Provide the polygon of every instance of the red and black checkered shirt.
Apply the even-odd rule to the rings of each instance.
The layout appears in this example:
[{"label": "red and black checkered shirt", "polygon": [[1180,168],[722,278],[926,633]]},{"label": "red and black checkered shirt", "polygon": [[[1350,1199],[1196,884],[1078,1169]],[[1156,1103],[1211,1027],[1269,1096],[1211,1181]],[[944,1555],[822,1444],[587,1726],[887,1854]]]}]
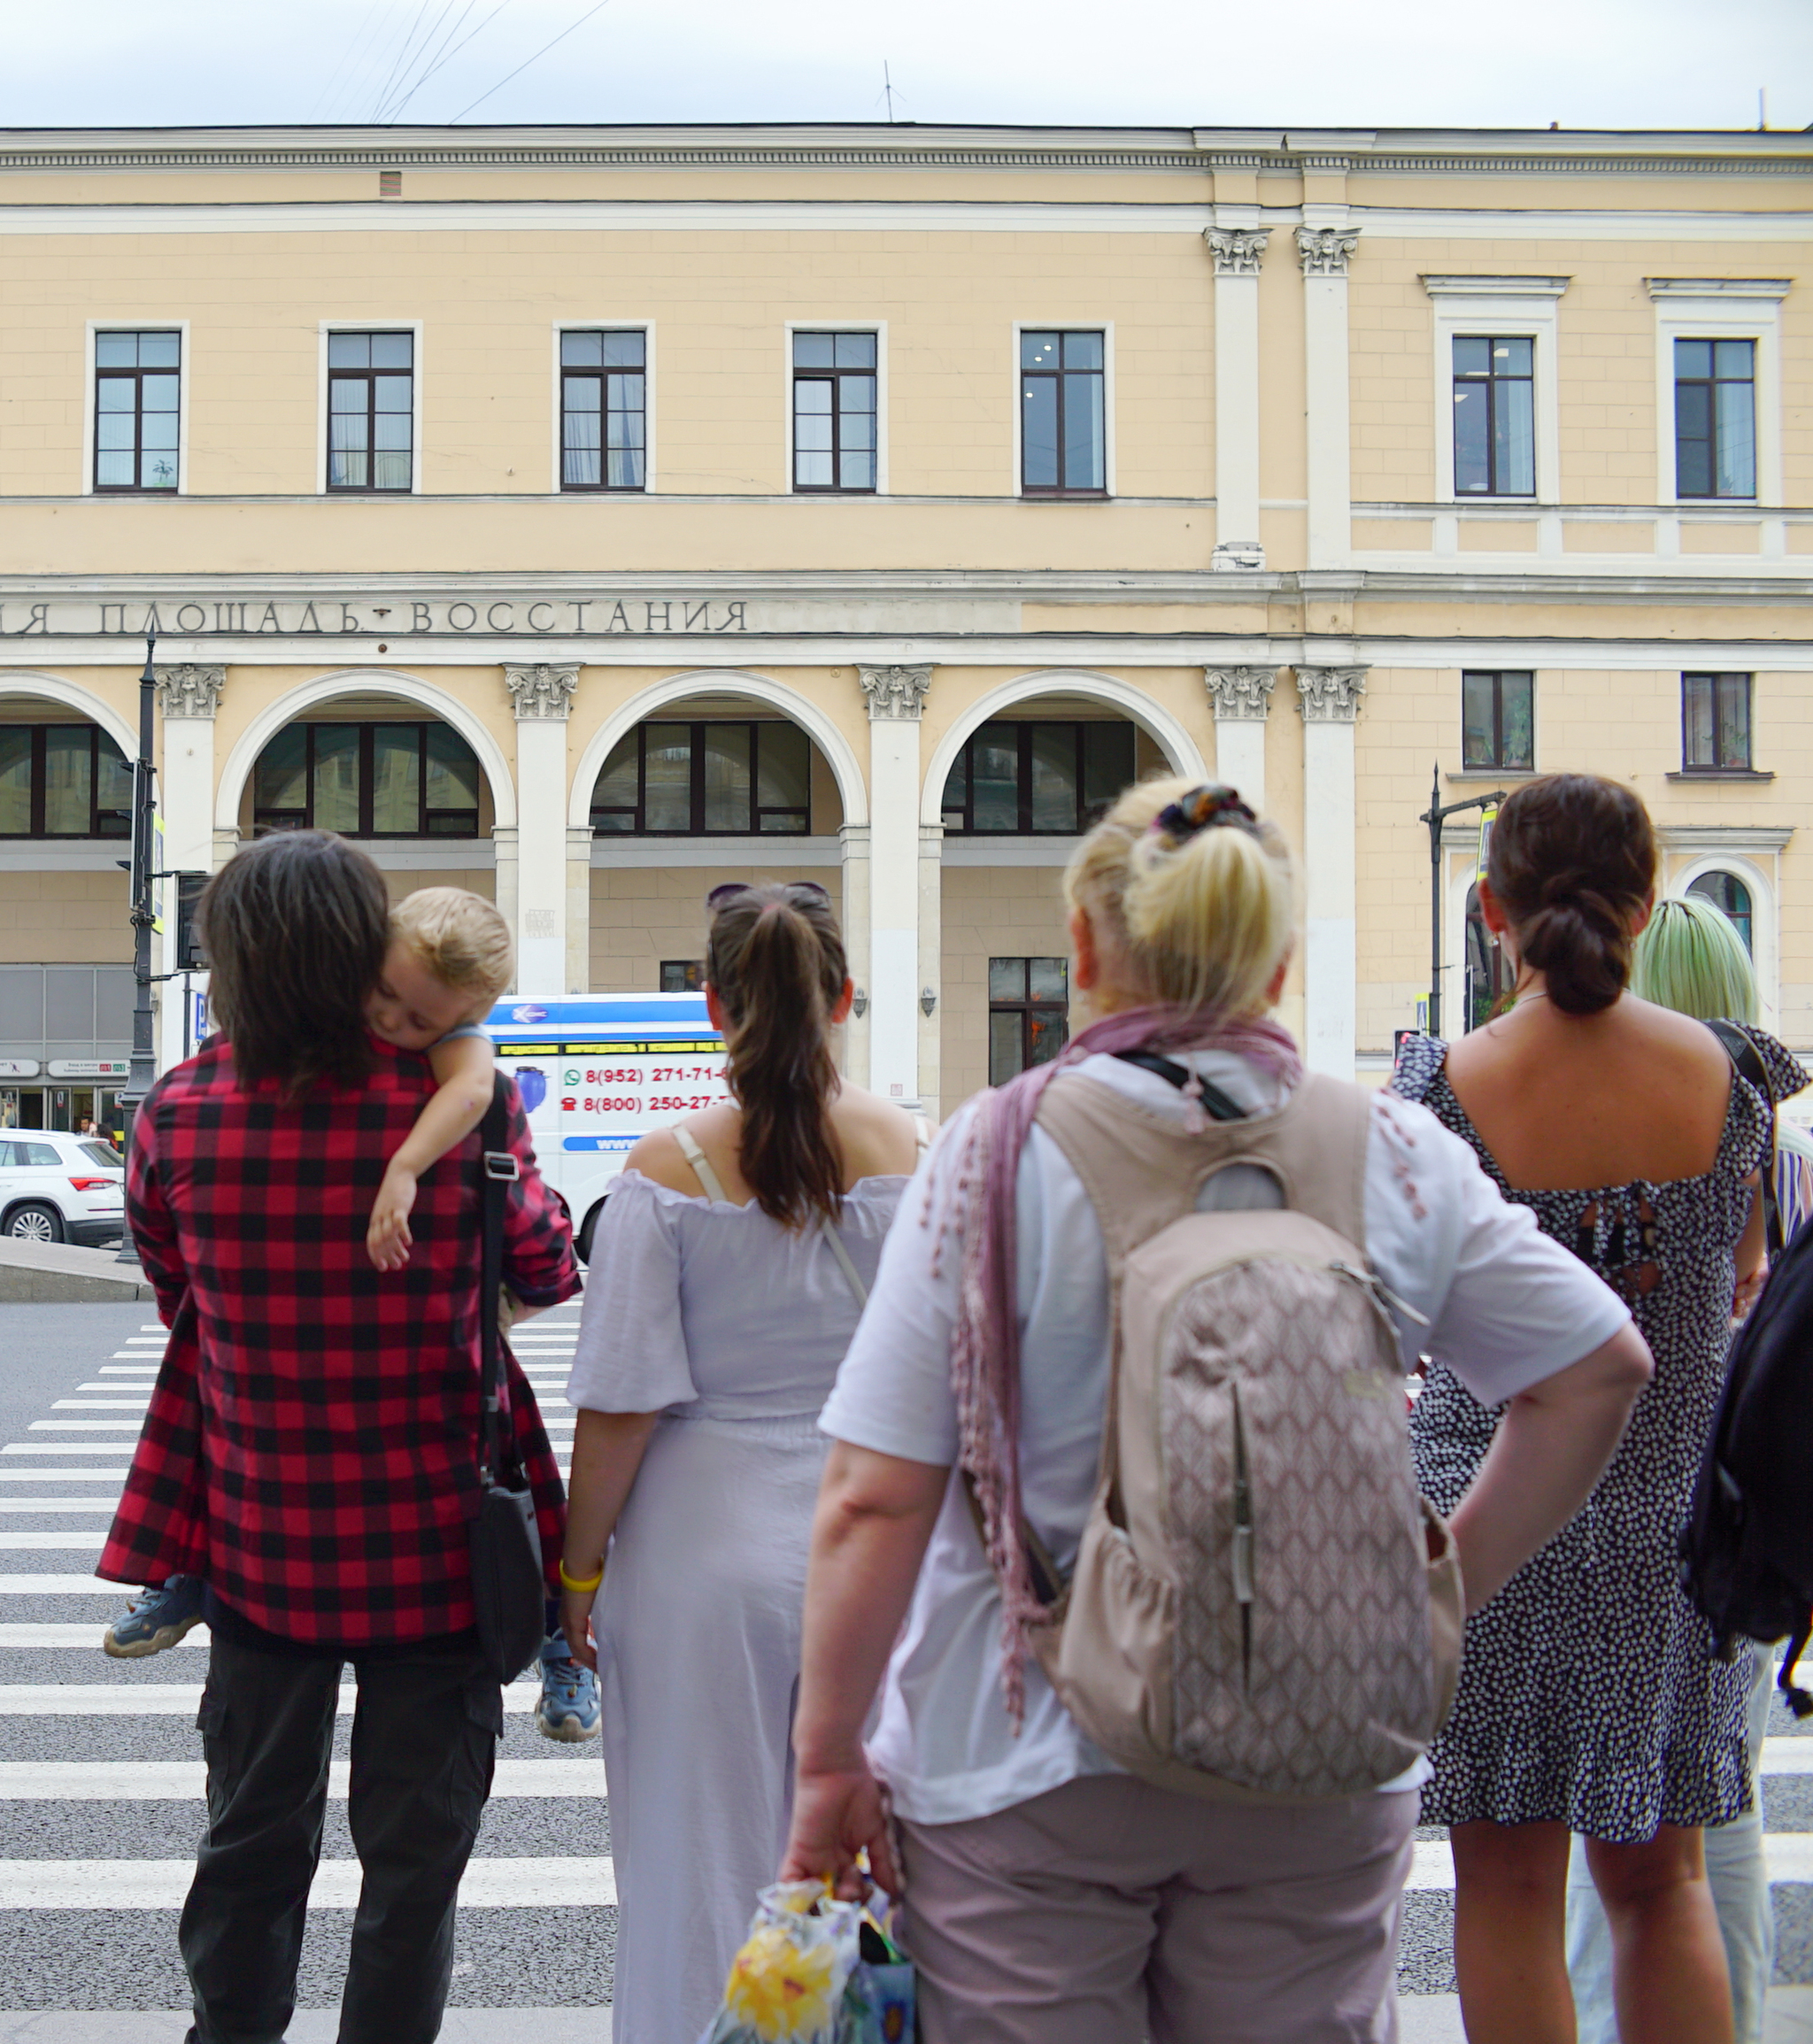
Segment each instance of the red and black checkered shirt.
[{"label": "red and black checkered shirt", "polygon": [[[415,1246],[406,1271],[380,1274],[366,1254],[367,1218],[385,1168],[435,1087],[426,1060],[375,1042],[373,1075],[363,1086],[315,1085],[291,1104],[274,1083],[242,1089],[226,1042],[217,1039],[154,1085],[135,1122],[126,1196],[130,1223],[172,1335],[127,1486],[96,1574],[115,1581],[156,1584],[173,1572],[201,1575],[227,1606],[258,1627],[298,1641],[368,1643],[412,1640],[461,1630],[474,1623],[467,1529],[478,1501],[480,1225],[476,1134],[422,1176],[411,1223]],[[509,1190],[505,1228],[504,1280],[525,1305],[550,1307],[580,1289],[567,1218],[536,1169],[525,1118],[513,1093],[509,1140],[522,1175]],[[513,1357],[505,1377],[514,1437],[536,1497],[551,1585],[565,1527],[563,1488],[532,1392]]]}]

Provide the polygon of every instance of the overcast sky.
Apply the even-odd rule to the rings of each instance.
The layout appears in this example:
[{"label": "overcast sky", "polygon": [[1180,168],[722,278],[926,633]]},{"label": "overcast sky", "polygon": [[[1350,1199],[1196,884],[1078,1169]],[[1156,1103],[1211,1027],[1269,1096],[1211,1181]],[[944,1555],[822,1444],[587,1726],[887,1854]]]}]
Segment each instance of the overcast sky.
[{"label": "overcast sky", "polygon": [[1805,0],[0,0],[6,57],[0,76],[0,126],[27,127],[354,122],[877,120],[884,118],[883,63],[892,70],[895,118],[918,121],[1306,127],[1755,127],[1764,87],[1771,127],[1800,129],[1813,122],[1813,4]]}]

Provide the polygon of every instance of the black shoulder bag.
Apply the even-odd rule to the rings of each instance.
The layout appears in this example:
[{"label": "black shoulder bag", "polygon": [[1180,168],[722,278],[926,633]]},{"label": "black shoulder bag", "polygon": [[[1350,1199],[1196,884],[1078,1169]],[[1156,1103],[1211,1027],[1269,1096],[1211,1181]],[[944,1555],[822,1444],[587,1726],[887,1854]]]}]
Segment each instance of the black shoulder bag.
[{"label": "black shoulder bag", "polygon": [[1715,1020],[1707,1024],[1721,1043],[1737,1072],[1754,1086],[1771,1109],[1771,1134],[1768,1152],[1760,1170],[1767,1252],[1772,1262],[1779,1259],[1786,1244],[1775,1190],[1776,1145],[1773,1131],[1774,1094],[1760,1053],[1746,1033],[1732,1022]]},{"label": "black shoulder bag", "polygon": [[500,1683],[509,1683],[535,1658],[544,1636],[545,1585],[535,1503],[515,1449],[513,1437],[505,1431],[502,1392],[502,1337],[499,1323],[505,1208],[508,1186],[521,1177],[517,1159],[507,1146],[506,1078],[496,1076],[492,1102],[480,1128],[482,1252],[480,1293],[481,1384],[478,1510],[469,1530],[475,1625],[489,1671]]}]

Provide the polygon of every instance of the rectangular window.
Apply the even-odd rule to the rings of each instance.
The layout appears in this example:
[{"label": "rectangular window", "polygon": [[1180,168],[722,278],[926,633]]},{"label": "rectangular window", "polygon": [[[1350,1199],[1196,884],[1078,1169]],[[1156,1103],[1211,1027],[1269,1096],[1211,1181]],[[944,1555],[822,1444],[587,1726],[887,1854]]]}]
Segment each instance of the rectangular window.
[{"label": "rectangular window", "polygon": [[1089,828],[1135,776],[1134,727],[1125,722],[995,721],[983,725],[964,743],[948,774],[941,807],[944,827],[950,833],[1074,835]]},{"label": "rectangular window", "polygon": [[1099,495],[1106,494],[1105,399],[1105,334],[1099,331],[1023,331],[1020,337],[1022,421],[1022,490],[1026,494]]},{"label": "rectangular window", "polygon": [[112,739],[96,725],[0,726],[0,837],[130,837],[133,788],[132,768]]},{"label": "rectangular window", "polygon": [[792,342],[793,485],[795,491],[872,493],[877,489],[877,336],[872,332],[795,332]]},{"label": "rectangular window", "polygon": [[703,960],[661,960],[659,968],[660,978],[659,991],[663,993],[696,993],[702,991],[705,983]]},{"label": "rectangular window", "polygon": [[255,766],[253,782],[254,825],[257,831],[310,828],[359,837],[476,837],[479,819],[479,767],[471,750],[453,729],[439,723],[297,723],[287,726],[268,743]]},{"label": "rectangular window", "polygon": [[1454,340],[1454,433],[1456,495],[1534,496],[1534,455],[1533,344],[1532,338],[1456,336]]},{"label": "rectangular window", "polygon": [[174,492],[178,484],[181,390],[181,334],[175,331],[105,331],[96,334],[95,450],[94,487],[96,491]]},{"label": "rectangular window", "polygon": [[562,490],[639,491],[646,488],[646,336],[640,330],[564,331],[560,336],[562,417]]},{"label": "rectangular window", "polygon": [[1700,674],[1683,675],[1683,771],[1729,772],[1752,770],[1751,675],[1744,674]]},{"label": "rectangular window", "polygon": [[1676,492],[1678,497],[1753,499],[1756,497],[1755,410],[1755,343],[1749,339],[1676,339],[1674,345],[1676,427]]},{"label": "rectangular window", "polygon": [[413,488],[414,359],[413,334],[405,332],[343,332],[328,336],[328,490],[408,493]]},{"label": "rectangular window", "polygon": [[787,721],[646,722],[627,735],[611,750],[594,784],[590,821],[595,832],[688,836],[807,835],[810,829],[811,743],[802,729]]},{"label": "rectangular window", "polygon": [[998,1086],[1032,1066],[1053,1061],[1068,1040],[1068,960],[1058,957],[991,958],[989,965],[989,1084]]},{"label": "rectangular window", "polygon": [[1463,767],[1467,769],[1533,771],[1533,675],[1528,672],[1468,672],[1462,673]]}]

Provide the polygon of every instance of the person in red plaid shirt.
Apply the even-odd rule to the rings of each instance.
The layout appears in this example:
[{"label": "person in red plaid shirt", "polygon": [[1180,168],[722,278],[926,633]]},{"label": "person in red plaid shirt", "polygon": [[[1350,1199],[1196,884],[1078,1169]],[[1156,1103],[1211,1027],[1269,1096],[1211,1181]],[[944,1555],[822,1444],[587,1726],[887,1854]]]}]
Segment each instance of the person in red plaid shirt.
[{"label": "person in red plaid shirt", "polygon": [[[330,833],[274,835],[237,855],[212,883],[200,909],[221,1035],[154,1085],[135,1121],[128,1165],[127,1215],[172,1339],[98,1574],[141,1584],[185,1571],[206,1581],[211,1660],[198,1720],[207,1760],[209,1823],[178,1935],[196,1998],[189,2044],[278,2044],[292,2013],[307,1894],[319,1855],[341,1669],[351,1659],[358,1679],[349,1815],[364,1877],[343,2002],[340,2044],[432,2044],[451,1978],[456,1895],[490,1788],[503,1699],[477,1648],[467,1540],[478,1501],[480,1226],[474,1135],[423,1176],[411,1223],[415,1246],[406,1270],[381,1274],[366,1254],[366,1223],[386,1167],[436,1085],[427,1061],[372,1037],[363,1012],[385,958],[389,912],[383,877],[366,857]],[[533,1311],[580,1289],[567,1217],[536,1171],[524,1115],[513,1105],[508,1140],[521,1169],[507,1204],[503,1266],[508,1292]],[[513,1358],[505,1379],[514,1438],[535,1495],[551,1588],[565,1531],[562,1485],[531,1392]]]}]

